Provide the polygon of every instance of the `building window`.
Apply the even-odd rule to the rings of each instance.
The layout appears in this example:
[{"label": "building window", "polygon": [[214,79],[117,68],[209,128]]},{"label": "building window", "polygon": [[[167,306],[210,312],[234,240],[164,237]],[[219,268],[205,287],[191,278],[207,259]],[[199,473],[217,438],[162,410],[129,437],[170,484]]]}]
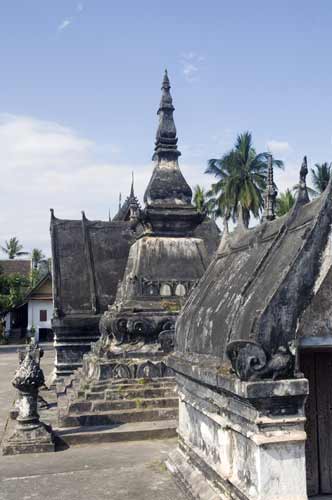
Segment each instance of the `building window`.
[{"label": "building window", "polygon": [[40,322],[46,322],[47,320],[47,310],[40,310]]}]

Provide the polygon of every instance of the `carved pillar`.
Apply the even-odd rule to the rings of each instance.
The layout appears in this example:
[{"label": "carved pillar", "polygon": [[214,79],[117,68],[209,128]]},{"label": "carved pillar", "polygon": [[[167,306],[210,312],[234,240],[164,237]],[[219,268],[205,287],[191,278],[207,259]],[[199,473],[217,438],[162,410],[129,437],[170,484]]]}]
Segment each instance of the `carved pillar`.
[{"label": "carved pillar", "polygon": [[29,350],[16,372],[12,383],[18,392],[18,415],[16,421],[16,427],[14,431],[4,443],[3,448],[3,454],[7,455],[27,453],[36,453],[54,451],[54,446],[52,430],[42,422],[40,422],[37,405],[39,388],[44,384],[44,374],[35,358],[33,351]]}]

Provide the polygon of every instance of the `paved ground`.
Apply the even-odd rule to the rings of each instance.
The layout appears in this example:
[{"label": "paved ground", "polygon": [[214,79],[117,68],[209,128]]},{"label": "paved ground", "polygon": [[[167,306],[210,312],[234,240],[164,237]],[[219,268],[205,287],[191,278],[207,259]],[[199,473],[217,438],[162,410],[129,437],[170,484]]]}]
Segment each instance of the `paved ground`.
[{"label": "paved ground", "polygon": [[[57,453],[0,457],[0,500],[82,500],[86,498],[90,500],[183,500],[183,496],[174,483],[163,463],[169,452],[176,445],[173,439],[163,441],[147,441],[127,443],[115,443],[104,445],[74,447]],[[17,349],[12,346],[0,346],[0,435],[2,434],[5,423],[14,395],[10,382],[17,365]],[[41,362],[46,376],[51,370],[53,358],[53,350],[49,345]]]}]

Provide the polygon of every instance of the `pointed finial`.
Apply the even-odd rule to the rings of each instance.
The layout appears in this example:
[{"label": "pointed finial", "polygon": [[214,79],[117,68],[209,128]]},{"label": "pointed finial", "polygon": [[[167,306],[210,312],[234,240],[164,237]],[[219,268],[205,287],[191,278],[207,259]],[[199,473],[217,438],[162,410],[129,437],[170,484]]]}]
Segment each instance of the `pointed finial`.
[{"label": "pointed finial", "polygon": [[159,117],[159,126],[156,135],[155,148],[155,152],[153,156],[153,160],[159,160],[162,158],[168,160],[176,160],[181,153],[177,150],[177,142],[178,142],[176,129],[173,116],[174,108],[170,88],[171,88],[167,70],[165,70],[161,90],[162,90],[162,94],[159,108],[157,113]]},{"label": "pointed finial", "polygon": [[122,196],[120,191],[119,196],[119,211],[121,209],[122,203]]},{"label": "pointed finial", "polygon": [[111,215],[110,210],[109,208],[108,215],[108,219],[110,223],[111,221]]},{"label": "pointed finial", "polygon": [[300,176],[298,194],[296,202],[296,205],[307,204],[310,200],[308,193],[306,182],[306,178],[308,173],[307,158],[305,155],[300,169]]},{"label": "pointed finial", "polygon": [[134,194],[134,173],[132,170],[132,180],[131,187],[130,196],[132,199],[135,195]]},{"label": "pointed finial", "polygon": [[268,165],[267,178],[266,189],[264,195],[264,210],[263,214],[262,221],[271,221],[276,218],[275,211],[275,203],[277,194],[277,190],[275,186],[274,180],[273,165],[273,159],[272,154],[269,154],[268,159]]},{"label": "pointed finial", "polygon": [[170,83],[168,75],[167,69],[165,69],[164,76],[162,84],[162,90],[164,89],[169,90],[170,88]]}]

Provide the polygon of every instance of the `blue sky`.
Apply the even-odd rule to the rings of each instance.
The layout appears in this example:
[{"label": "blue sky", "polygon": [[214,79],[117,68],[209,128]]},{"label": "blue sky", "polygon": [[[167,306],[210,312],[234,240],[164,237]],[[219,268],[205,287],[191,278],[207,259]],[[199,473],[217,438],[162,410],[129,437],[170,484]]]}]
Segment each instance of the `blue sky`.
[{"label": "blue sky", "polygon": [[16,234],[28,249],[38,246],[49,252],[49,208],[53,207],[59,217],[79,218],[81,209],[85,208],[88,218],[106,218],[109,207],[115,213],[119,191],[128,192],[131,170],[135,171],[137,191],[142,195],[152,169],[151,160],[163,70],[167,66],[171,80],[182,167],[189,182],[209,184],[210,180],[203,172],[208,158],[222,155],[232,145],[238,132],[251,130],[257,150],[263,151],[268,147],[286,163],[286,171],[276,177],[281,190],[296,183],[298,168],[304,154],[308,154],[309,164],[331,160],[332,130],[331,124],[332,76],[330,65],[332,38],[332,3],[327,0],[299,0],[271,2],[258,0],[233,2],[221,0],[141,1],[84,0],[80,2],[68,0],[2,0],[0,7],[1,42],[0,47],[0,242]]}]

